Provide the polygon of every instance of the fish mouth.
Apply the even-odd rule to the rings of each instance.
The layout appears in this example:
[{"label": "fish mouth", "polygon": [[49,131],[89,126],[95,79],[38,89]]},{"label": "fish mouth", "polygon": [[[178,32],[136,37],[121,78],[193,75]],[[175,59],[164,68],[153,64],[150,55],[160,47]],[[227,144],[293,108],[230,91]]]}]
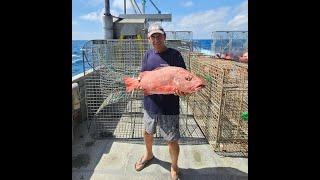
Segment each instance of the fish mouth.
[{"label": "fish mouth", "polygon": [[195,91],[196,91],[205,87],[205,85],[203,84],[201,84],[195,87]]}]

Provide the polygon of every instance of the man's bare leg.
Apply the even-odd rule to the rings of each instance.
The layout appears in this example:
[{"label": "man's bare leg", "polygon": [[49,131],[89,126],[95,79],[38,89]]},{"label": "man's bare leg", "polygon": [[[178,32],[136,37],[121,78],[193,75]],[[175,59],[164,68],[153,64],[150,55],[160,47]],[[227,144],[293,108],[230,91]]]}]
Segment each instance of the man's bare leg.
[{"label": "man's bare leg", "polygon": [[179,146],[178,141],[170,141],[168,142],[169,150],[172,162],[171,167],[171,176],[174,180],[175,177],[177,177],[179,171],[178,168],[178,158],[180,149]]},{"label": "man's bare leg", "polygon": [[144,133],[144,139],[146,147],[146,151],[144,156],[143,161],[146,160],[151,159],[153,156],[152,148],[153,142],[153,136],[152,134],[148,134],[145,130]]},{"label": "man's bare leg", "polygon": [[[144,132],[144,139],[146,147],[146,150],[144,156],[141,161],[142,162],[143,162],[152,158],[153,156],[152,148],[153,142],[153,136],[152,134],[148,134],[145,130]],[[136,168],[140,168],[142,165],[137,164]]]}]

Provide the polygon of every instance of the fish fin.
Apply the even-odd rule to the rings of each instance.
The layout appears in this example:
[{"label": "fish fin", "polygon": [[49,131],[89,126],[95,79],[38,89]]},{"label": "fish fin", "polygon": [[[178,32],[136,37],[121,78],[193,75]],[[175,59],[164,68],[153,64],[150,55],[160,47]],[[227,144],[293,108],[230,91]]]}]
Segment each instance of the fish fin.
[{"label": "fish fin", "polygon": [[133,91],[136,87],[137,89],[137,87],[139,83],[140,82],[136,79],[128,77],[124,77],[124,82],[126,87],[126,91],[129,92]]}]

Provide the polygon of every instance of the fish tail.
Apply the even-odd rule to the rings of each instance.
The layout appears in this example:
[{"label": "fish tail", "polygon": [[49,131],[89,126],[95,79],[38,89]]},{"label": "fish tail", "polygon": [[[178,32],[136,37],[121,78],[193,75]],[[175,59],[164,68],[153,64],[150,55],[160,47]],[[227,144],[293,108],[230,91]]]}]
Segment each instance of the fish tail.
[{"label": "fish tail", "polygon": [[135,79],[128,77],[124,77],[124,82],[126,87],[126,91],[129,92],[133,91],[134,89],[138,87],[139,81],[136,79]]}]

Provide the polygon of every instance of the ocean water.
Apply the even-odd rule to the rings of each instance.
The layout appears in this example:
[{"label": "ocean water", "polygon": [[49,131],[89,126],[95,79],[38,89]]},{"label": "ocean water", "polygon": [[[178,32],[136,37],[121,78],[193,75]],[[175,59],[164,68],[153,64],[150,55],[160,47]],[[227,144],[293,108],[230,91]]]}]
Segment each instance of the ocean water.
[{"label": "ocean water", "polygon": [[199,52],[203,53],[207,55],[213,55],[211,48],[211,45],[213,41],[210,39],[196,39],[198,40],[193,40],[193,50]]},{"label": "ocean water", "polygon": [[[73,40],[72,43],[72,76],[79,75],[77,74],[83,73],[83,61],[82,52],[81,50],[87,41],[88,40]],[[193,46],[195,51],[201,52],[205,54],[212,55],[211,50],[211,48],[212,40],[208,39],[199,39],[193,41],[194,46]],[[89,68],[85,61],[85,69],[88,70]]]},{"label": "ocean water", "polygon": [[74,76],[83,72],[83,63],[82,52],[81,50],[84,45],[87,41],[85,40],[73,40],[72,43],[72,76]]}]

